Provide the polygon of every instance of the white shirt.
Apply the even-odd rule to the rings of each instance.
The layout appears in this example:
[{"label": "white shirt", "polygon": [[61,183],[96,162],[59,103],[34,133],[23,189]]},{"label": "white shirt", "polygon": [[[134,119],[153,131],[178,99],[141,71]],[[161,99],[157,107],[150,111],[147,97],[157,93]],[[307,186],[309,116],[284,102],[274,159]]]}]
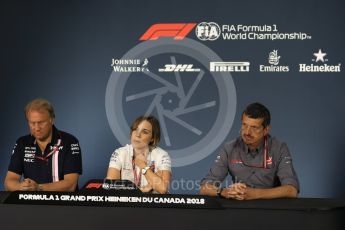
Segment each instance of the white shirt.
[{"label": "white shirt", "polygon": [[[133,168],[133,146],[128,144],[125,146],[117,149],[112,153],[109,164],[109,168],[115,168],[121,172],[121,179],[129,180],[135,183]],[[171,161],[170,157],[167,152],[160,148],[156,147],[147,155],[147,161],[148,167],[149,165],[155,174],[158,171],[167,170],[171,172]],[[140,182],[140,186],[143,187],[147,185],[148,183],[144,175],[141,175],[141,172],[138,166],[135,166],[136,176],[141,179]]]}]

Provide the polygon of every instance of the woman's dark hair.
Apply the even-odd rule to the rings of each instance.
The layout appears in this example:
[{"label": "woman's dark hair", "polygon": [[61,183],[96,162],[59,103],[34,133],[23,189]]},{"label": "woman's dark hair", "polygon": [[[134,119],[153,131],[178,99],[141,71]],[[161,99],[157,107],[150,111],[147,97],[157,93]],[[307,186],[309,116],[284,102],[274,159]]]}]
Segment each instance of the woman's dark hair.
[{"label": "woman's dark hair", "polygon": [[130,133],[132,136],[132,132],[137,129],[137,128],[141,122],[145,120],[151,124],[152,128],[152,140],[149,144],[149,146],[154,148],[159,144],[160,138],[160,125],[158,120],[153,116],[140,116],[132,123],[131,128],[131,133]]}]

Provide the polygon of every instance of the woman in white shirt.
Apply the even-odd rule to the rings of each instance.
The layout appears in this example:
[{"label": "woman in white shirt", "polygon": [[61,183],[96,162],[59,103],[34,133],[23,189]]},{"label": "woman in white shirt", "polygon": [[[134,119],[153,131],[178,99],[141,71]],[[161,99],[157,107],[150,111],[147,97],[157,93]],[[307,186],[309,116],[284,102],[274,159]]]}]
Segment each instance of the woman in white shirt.
[{"label": "woman in white shirt", "polygon": [[107,179],[123,179],[130,180],[138,186],[142,192],[154,192],[164,194],[168,192],[170,180],[171,180],[171,161],[167,152],[157,146],[160,140],[160,128],[159,121],[153,116],[139,116],[133,123],[131,127],[131,135],[130,133],[131,144],[117,149],[112,153],[107,174]]}]

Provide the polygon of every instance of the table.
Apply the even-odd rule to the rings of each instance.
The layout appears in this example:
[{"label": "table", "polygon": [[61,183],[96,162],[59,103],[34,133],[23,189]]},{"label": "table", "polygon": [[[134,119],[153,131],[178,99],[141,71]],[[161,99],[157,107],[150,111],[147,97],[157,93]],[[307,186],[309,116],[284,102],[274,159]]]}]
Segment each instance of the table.
[{"label": "table", "polygon": [[[9,196],[9,192],[0,192],[0,207],[1,229],[47,229],[51,230],[58,229],[135,229],[204,229],[231,229],[235,228],[246,229],[277,229],[281,230],[288,229],[343,229],[345,226],[345,199],[324,199],[308,198],[240,201],[211,198],[220,204],[220,208],[153,208],[145,207],[95,206],[28,204],[3,204],[4,200]],[[172,197],[181,197],[181,195],[169,195]],[[195,195],[196,198],[204,197]],[[155,195],[160,196],[164,197],[164,195]]]}]

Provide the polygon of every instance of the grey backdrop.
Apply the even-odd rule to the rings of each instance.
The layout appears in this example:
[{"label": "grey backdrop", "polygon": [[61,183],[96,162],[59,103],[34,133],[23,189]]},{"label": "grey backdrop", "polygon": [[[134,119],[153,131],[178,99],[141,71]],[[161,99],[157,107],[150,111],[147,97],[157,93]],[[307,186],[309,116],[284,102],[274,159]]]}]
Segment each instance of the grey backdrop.
[{"label": "grey backdrop", "polygon": [[[112,71],[110,66],[112,58],[120,58],[129,50],[141,42],[139,38],[149,26],[155,23],[217,22],[219,24],[245,24],[252,25],[277,24],[282,32],[305,32],[313,36],[310,41],[208,41],[202,42],[197,39],[193,31],[188,37],[198,41],[211,49],[226,61],[251,61],[251,71],[247,73],[233,73],[232,77],[236,88],[237,106],[234,123],[225,140],[231,140],[237,136],[240,125],[240,116],[243,109],[249,102],[260,101],[270,108],[272,115],[272,134],[287,142],[294,159],[294,164],[300,180],[302,197],[345,197],[343,153],[345,146],[343,138],[345,123],[343,119],[345,112],[344,73],[298,73],[298,63],[311,63],[312,54],[320,48],[327,53],[330,64],[344,63],[345,18],[343,0],[323,1],[227,1],[129,1],[12,1],[1,1],[0,14],[1,35],[0,94],[0,128],[2,132],[0,140],[0,182],[4,179],[12,148],[17,138],[28,133],[28,128],[24,117],[23,108],[28,101],[37,97],[44,97],[51,101],[56,108],[56,126],[77,136],[82,147],[84,172],[80,180],[80,185],[92,178],[104,178],[110,155],[120,144],[112,132],[107,119],[105,105],[105,93],[108,81]],[[180,182],[180,188],[172,189],[172,193],[197,193],[197,188],[187,181],[198,181],[204,176],[217,154],[216,150],[206,158],[188,166],[173,168],[173,178]],[[290,66],[290,73],[260,73],[254,68],[261,64],[267,64],[268,53],[276,48],[281,56],[281,64]]]}]

